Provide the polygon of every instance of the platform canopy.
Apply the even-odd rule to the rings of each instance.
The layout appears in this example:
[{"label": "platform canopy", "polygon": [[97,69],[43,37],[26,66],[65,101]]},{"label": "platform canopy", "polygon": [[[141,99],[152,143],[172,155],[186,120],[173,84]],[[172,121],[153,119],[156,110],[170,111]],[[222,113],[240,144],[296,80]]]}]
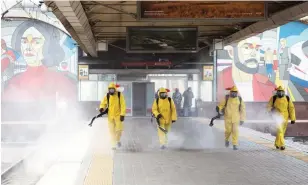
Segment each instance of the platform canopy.
[{"label": "platform canopy", "polygon": [[308,15],[308,2],[298,1],[277,1],[259,2],[255,1],[243,2],[243,5],[231,4],[237,2],[227,1],[217,1],[183,2],[165,1],[161,2],[157,1],[148,2],[124,1],[67,1],[59,0],[55,1],[44,1],[47,6],[52,8],[53,12],[72,36],[86,53],[92,56],[97,56],[97,42],[106,42],[111,43],[117,40],[125,40],[127,27],[137,26],[138,27],[177,27],[198,26],[198,40],[199,44],[208,45],[212,45],[214,39],[222,39],[225,45],[251,36],[276,27],[291,21],[296,21],[303,17]]}]

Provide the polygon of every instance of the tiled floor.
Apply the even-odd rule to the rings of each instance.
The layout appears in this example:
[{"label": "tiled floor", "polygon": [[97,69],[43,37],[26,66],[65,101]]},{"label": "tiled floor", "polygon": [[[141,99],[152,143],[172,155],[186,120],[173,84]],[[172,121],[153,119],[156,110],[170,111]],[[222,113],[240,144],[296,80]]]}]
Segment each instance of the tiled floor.
[{"label": "tiled floor", "polygon": [[188,185],[203,185],[207,184],[212,185],[239,185],[260,184],[264,185],[279,184],[300,184],[305,185],[308,181],[308,163],[294,158],[266,147],[244,140],[240,140],[240,150],[234,152],[231,148],[225,148],[224,143],[223,132],[215,128],[211,128],[206,124],[198,123],[198,121],[191,119],[183,119],[174,124],[169,136],[169,149],[162,151],[159,148],[155,126],[150,123],[149,119],[142,118],[125,121],[125,132],[123,136],[123,148],[116,151],[113,159],[114,163],[113,184],[116,185],[181,185],[179,184]]}]

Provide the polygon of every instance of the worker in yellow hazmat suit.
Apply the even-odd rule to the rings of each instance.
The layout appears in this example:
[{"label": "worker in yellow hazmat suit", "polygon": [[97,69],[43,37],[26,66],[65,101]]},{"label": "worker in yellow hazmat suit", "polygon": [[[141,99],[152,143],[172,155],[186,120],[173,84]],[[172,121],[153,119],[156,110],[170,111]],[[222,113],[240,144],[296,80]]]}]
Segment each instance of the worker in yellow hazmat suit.
[{"label": "worker in yellow hazmat suit", "polygon": [[233,149],[235,150],[239,149],[238,148],[239,124],[243,124],[246,117],[245,105],[240,96],[238,96],[238,90],[234,85],[233,87],[228,89],[231,92],[219,103],[218,107],[218,111],[222,112],[224,114],[225,128],[225,146],[229,148],[229,140],[231,133],[232,135],[232,139]]},{"label": "worker in yellow hazmat suit", "polygon": [[126,114],[126,105],[124,95],[120,92],[117,91],[117,87],[114,83],[110,83],[108,87],[108,92],[101,102],[100,107],[100,112],[104,112],[108,107],[108,125],[112,141],[112,149],[116,149],[116,145],[121,148],[121,144],[120,140],[123,129],[123,124],[124,118]]},{"label": "worker in yellow hazmat suit", "polygon": [[[172,123],[174,123],[177,119],[177,114],[175,105],[173,101],[167,94],[168,93],[166,89],[164,88],[159,88],[158,98],[154,100],[152,107],[152,112],[162,128],[169,132],[171,128]],[[158,135],[161,147],[161,149],[165,149],[167,142],[167,133],[165,133],[161,130],[158,127]]]},{"label": "worker in yellow hazmat suit", "polygon": [[272,96],[269,101],[266,109],[274,114],[282,115],[283,121],[282,123],[278,123],[277,128],[277,130],[275,144],[276,149],[279,149],[284,150],[285,148],[285,144],[284,137],[288,124],[288,120],[290,119],[291,120],[291,124],[294,124],[296,120],[295,110],[293,102],[290,99],[285,93],[284,88],[280,86],[274,90],[276,90],[276,95]]}]

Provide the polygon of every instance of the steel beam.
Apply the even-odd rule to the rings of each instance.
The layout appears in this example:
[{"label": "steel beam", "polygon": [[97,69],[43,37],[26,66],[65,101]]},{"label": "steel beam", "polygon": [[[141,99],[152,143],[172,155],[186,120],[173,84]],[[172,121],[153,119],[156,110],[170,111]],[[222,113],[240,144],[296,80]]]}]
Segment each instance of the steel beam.
[{"label": "steel beam", "polygon": [[[78,37],[80,41],[86,49],[85,48],[85,52],[93,57],[97,57],[96,44],[95,38],[93,35],[91,27],[88,21],[88,19],[83,9],[82,5],[80,1],[54,1],[54,3],[57,7],[58,9],[68,22],[78,36]],[[63,18],[59,20],[61,20],[62,24],[64,22]],[[68,25],[65,26],[68,27]]]},{"label": "steel beam", "polygon": [[201,71],[198,69],[175,69],[177,70],[171,69],[141,69],[143,70],[137,69],[132,69],[128,70],[124,69],[90,69],[89,72],[91,74],[127,74],[127,75],[131,74],[135,75],[133,74],[199,74]]},{"label": "steel beam", "polygon": [[52,7],[53,11],[53,14],[58,18],[65,28],[70,34],[72,37],[79,45],[82,49],[84,51],[87,53],[90,53],[87,50],[87,49],[83,43],[82,43],[77,34],[71,25],[67,20],[60,10],[58,8],[54,3],[53,1],[44,1],[44,2],[48,7]]},{"label": "steel beam", "polygon": [[134,11],[134,13],[123,10],[121,9],[123,9],[120,5],[120,8],[111,6],[112,5],[107,5],[103,3],[99,2],[95,2],[97,3],[97,5],[103,6],[114,11],[124,14],[126,14],[133,17],[135,19],[137,19],[137,14],[135,13],[136,12],[136,8],[134,6],[135,12]]}]

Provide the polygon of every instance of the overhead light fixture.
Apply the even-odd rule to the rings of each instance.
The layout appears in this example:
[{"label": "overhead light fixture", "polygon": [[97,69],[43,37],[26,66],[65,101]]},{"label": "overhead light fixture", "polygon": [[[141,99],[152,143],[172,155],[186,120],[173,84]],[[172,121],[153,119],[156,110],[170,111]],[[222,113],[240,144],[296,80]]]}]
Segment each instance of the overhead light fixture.
[{"label": "overhead light fixture", "polygon": [[51,12],[52,10],[52,8],[47,6],[46,5],[43,1],[39,1],[39,3],[38,7],[40,7],[40,10],[43,12]]},{"label": "overhead light fixture", "polygon": [[308,20],[308,16],[304,16],[306,17],[303,17],[299,20]]},{"label": "overhead light fixture", "polygon": [[48,8],[44,3],[42,4],[41,4],[40,8],[42,12],[48,12]]}]

